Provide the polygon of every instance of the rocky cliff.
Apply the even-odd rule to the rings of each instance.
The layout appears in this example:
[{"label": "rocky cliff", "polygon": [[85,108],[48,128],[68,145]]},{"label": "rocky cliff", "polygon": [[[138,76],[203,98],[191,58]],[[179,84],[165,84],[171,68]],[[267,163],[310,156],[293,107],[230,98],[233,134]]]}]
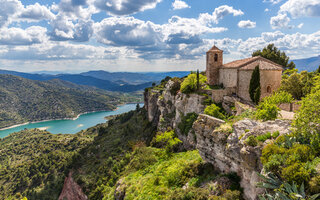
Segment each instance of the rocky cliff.
[{"label": "rocky cliff", "polygon": [[237,122],[231,127],[223,121],[210,116],[201,114],[193,125],[196,136],[197,143],[196,146],[202,158],[208,162],[212,163],[218,170],[224,173],[236,172],[241,178],[241,186],[244,190],[244,194],[246,199],[254,200],[257,199],[257,195],[262,191],[256,187],[256,183],[260,181],[257,173],[261,173],[262,169],[262,165],[260,159],[262,147],[269,142],[269,140],[265,141],[263,145],[259,145],[255,147],[247,145],[245,141],[249,136],[253,135],[255,136],[264,134],[268,132],[272,133],[279,130],[280,135],[288,133],[290,124],[289,121],[277,120],[275,121],[259,122],[252,120],[242,120]]},{"label": "rocky cliff", "polygon": [[[279,120],[262,122],[247,119],[238,121],[232,125],[222,120],[206,115],[202,114],[205,108],[204,101],[208,97],[196,94],[192,94],[172,93],[174,82],[170,80],[163,89],[151,89],[145,93],[145,108],[147,109],[149,121],[151,121],[157,125],[159,131],[165,131],[169,126],[175,129],[180,140],[182,140],[186,148],[197,148],[202,158],[206,161],[213,164],[216,169],[224,173],[236,172],[241,178],[241,185],[244,190],[244,195],[246,199],[255,200],[261,191],[256,187],[256,183],[260,181],[257,173],[261,173],[263,167],[260,161],[261,151],[264,145],[271,141],[267,139],[264,143],[254,147],[246,144],[247,138],[252,135],[256,136],[264,134],[268,132],[272,133],[278,130],[280,134],[287,134],[290,129],[290,121]],[[178,127],[182,117],[192,111],[200,115],[194,123],[192,128],[187,135],[182,134]],[[243,112],[243,106],[238,107],[242,104],[234,102],[238,114]]]},{"label": "rocky cliff", "polygon": [[196,144],[194,139],[194,135],[190,130],[188,134],[184,134],[179,130],[178,125],[181,121],[182,117],[190,113],[195,113],[199,114],[204,112],[205,107],[204,102],[207,97],[202,95],[196,94],[190,94],[176,93],[171,90],[174,86],[176,82],[169,80],[164,89],[151,89],[145,92],[144,97],[145,108],[147,109],[148,119],[157,125],[159,131],[165,131],[169,127],[176,129],[176,132],[180,140],[182,140],[184,145],[186,149],[190,149],[194,148]]}]

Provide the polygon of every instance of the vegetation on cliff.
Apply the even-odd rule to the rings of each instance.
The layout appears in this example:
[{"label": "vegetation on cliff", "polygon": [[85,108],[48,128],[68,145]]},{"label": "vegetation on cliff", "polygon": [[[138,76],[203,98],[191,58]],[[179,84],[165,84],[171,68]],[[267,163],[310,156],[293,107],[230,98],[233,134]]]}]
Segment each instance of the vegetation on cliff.
[{"label": "vegetation on cliff", "polygon": [[89,87],[76,85],[72,83],[58,80],[53,80],[45,82],[31,80],[11,75],[0,75],[0,128],[27,122],[63,118],[72,118],[77,116],[78,114],[86,112],[104,110],[111,110],[116,108],[116,105],[122,103],[130,101],[130,102],[140,100],[138,96],[104,91]]}]

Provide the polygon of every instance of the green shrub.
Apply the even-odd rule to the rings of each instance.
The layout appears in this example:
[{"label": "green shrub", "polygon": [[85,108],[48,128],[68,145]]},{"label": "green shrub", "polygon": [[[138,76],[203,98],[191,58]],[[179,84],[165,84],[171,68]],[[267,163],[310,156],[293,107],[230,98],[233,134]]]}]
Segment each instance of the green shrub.
[{"label": "green shrub", "polygon": [[271,139],[271,133],[269,132],[266,133],[261,135],[259,135],[256,137],[258,141],[263,142],[265,142],[267,139]]},{"label": "green shrub", "polygon": [[[197,89],[197,74],[193,74],[193,73],[187,76],[181,84],[181,86],[180,90],[182,93],[186,93],[186,94],[195,92]],[[207,80],[206,76],[199,74],[199,82],[200,86],[204,84]]]},{"label": "green shrub", "polygon": [[176,95],[180,89],[181,85],[181,79],[176,77],[175,77],[170,80],[174,82],[173,83],[170,89],[170,93],[173,95]]},{"label": "green shrub", "polygon": [[180,143],[182,143],[182,141],[177,138],[175,133],[174,130],[170,130],[163,133],[162,132],[158,132],[156,136],[153,139],[151,143],[151,145],[159,147],[159,146],[164,148],[167,154],[173,152],[174,148]]},{"label": "green shrub", "polygon": [[312,178],[311,179],[309,182],[310,190],[312,193],[320,193],[320,175],[318,175]]},{"label": "green shrub", "polygon": [[219,107],[214,104],[210,104],[212,105],[207,106],[204,111],[205,114],[221,119],[225,119],[225,117],[220,111],[220,107]]},{"label": "green shrub", "polygon": [[275,139],[280,135],[280,132],[278,131],[276,131],[272,133],[272,138]]},{"label": "green shrub", "polygon": [[194,113],[189,113],[185,116],[182,117],[181,121],[178,125],[179,130],[184,134],[187,135],[190,130],[192,127],[193,123],[197,120],[198,116],[198,114],[197,114],[193,112]]},{"label": "green shrub", "polygon": [[270,120],[274,120],[277,119],[278,114],[279,113],[277,112],[281,110],[274,104],[270,104],[266,102],[261,103],[263,104],[259,104],[258,108],[257,106],[256,117],[258,119],[260,119],[264,121]]},{"label": "green shrub", "polygon": [[257,146],[258,144],[257,140],[255,136],[252,135],[248,137],[245,141],[246,144],[253,147]]}]

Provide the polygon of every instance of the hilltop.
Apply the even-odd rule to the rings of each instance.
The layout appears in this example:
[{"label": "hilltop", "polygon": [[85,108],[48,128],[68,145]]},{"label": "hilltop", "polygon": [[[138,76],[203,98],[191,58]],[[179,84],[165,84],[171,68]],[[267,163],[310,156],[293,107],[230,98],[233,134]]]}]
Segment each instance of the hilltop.
[{"label": "hilltop", "polygon": [[68,118],[73,118],[81,113],[93,111],[112,110],[119,104],[127,102],[135,102],[140,101],[139,96],[124,94],[113,92],[109,92],[86,86],[77,85],[69,82],[58,80],[58,79],[46,81],[35,81],[11,75],[0,75],[0,119],[0,128],[27,122],[53,119]]}]

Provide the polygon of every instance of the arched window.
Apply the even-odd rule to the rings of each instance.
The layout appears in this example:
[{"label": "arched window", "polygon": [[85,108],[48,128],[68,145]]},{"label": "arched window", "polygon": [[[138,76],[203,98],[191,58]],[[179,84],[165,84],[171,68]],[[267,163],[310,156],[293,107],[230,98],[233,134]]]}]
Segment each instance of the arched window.
[{"label": "arched window", "polygon": [[215,54],[214,57],[214,61],[217,62],[218,60],[218,54]]},{"label": "arched window", "polygon": [[271,93],[271,86],[267,86],[267,93]]}]

